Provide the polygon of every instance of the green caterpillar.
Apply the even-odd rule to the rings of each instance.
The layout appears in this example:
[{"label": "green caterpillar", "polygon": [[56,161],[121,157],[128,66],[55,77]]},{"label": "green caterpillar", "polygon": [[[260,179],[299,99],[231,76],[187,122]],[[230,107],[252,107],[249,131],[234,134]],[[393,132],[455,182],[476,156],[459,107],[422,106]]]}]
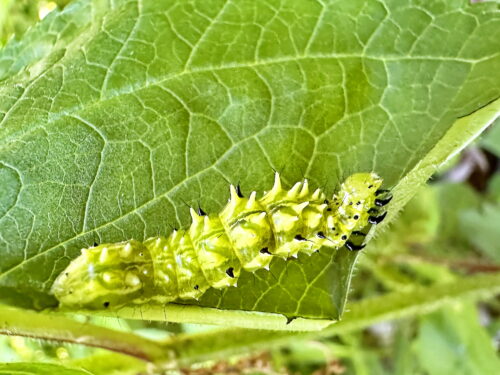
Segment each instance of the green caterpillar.
[{"label": "green caterpillar", "polygon": [[242,195],[239,187],[230,186],[230,200],[219,215],[208,215],[201,210],[190,210],[193,221],[188,230],[174,230],[169,237],[150,238],[142,242],[134,240],[111,244],[104,244],[83,250],[56,279],[52,287],[52,292],[59,301],[61,306],[92,309],[115,308],[128,304],[141,304],[150,302],[165,303],[181,299],[199,299],[208,288],[224,288],[236,285],[241,270],[252,272],[263,268],[268,269],[273,257],[297,257],[299,252],[311,255],[322,247],[338,249],[344,246],[351,251],[362,250],[367,228],[382,221],[386,214],[383,208],[392,198],[389,191],[380,189],[383,180],[374,173],[359,173],[349,176],[329,201],[319,188],[310,194],[307,181],[297,182],[289,191],[282,189],[280,178],[277,172],[273,188],[258,200],[255,191],[247,198]]}]

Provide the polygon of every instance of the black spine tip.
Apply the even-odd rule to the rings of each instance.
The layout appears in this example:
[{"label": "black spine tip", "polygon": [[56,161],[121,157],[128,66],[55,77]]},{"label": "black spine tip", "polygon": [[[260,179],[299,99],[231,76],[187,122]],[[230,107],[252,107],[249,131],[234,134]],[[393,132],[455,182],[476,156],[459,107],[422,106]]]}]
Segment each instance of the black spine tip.
[{"label": "black spine tip", "polygon": [[353,231],[352,234],[358,236],[363,236],[363,237],[367,235],[363,232],[359,231]]},{"label": "black spine tip", "polygon": [[103,303],[104,308],[108,308],[110,306],[110,302],[107,301]]},{"label": "black spine tip", "polygon": [[226,270],[226,274],[230,277],[233,278],[235,277],[234,272],[234,268],[231,267]]},{"label": "black spine tip", "polygon": [[208,214],[200,207],[198,207],[198,211],[197,212],[199,216],[205,216]]},{"label": "black spine tip", "polygon": [[297,234],[294,238],[295,240],[302,241],[306,241],[308,240],[301,235],[302,234]]},{"label": "black spine tip", "polygon": [[356,245],[349,241],[348,240],[345,244],[345,246],[348,250],[353,251],[358,251],[362,250],[365,246],[366,245]]},{"label": "black spine tip", "polygon": [[291,323],[293,320],[297,319],[297,317],[293,316],[291,317],[286,317],[287,321],[286,323],[287,325]]},{"label": "black spine tip", "polygon": [[385,199],[375,199],[375,205],[381,207],[386,205],[392,200],[392,196]]},{"label": "black spine tip", "polygon": [[268,247],[265,247],[261,249],[260,252],[260,253],[265,254],[271,255],[270,250],[269,252]]},{"label": "black spine tip", "polygon": [[240,185],[238,184],[236,187],[236,191],[239,198],[243,198],[244,197],[242,193]]},{"label": "black spine tip", "polygon": [[384,189],[380,189],[376,191],[375,194],[376,196],[387,193],[390,191],[385,189]]},{"label": "black spine tip", "polygon": [[199,285],[195,285],[194,288],[196,290],[200,289],[199,288]]},{"label": "black spine tip", "polygon": [[96,243],[95,241],[93,244],[93,247],[97,247],[98,245],[97,241]]},{"label": "black spine tip", "polygon": [[321,231],[317,233],[317,237],[323,239],[327,238],[326,237],[323,232],[322,233]]},{"label": "black spine tip", "polygon": [[371,224],[378,224],[383,221],[387,214],[387,212],[385,212],[385,213],[381,215],[376,217],[372,216],[369,217],[368,222]]}]

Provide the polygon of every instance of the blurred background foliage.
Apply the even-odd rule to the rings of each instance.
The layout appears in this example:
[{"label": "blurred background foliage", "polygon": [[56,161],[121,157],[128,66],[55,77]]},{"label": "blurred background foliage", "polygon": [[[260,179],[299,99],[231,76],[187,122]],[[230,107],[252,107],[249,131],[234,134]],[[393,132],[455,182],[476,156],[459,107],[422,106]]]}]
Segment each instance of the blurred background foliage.
[{"label": "blurred background foliage", "polygon": [[4,45],[10,38],[15,37],[20,38],[28,28],[47,15],[51,11],[58,7],[63,8],[72,0],[54,0],[50,1],[46,0],[0,0],[0,47]]},{"label": "blurred background foliage", "polygon": [[[478,141],[452,160],[445,168],[436,172],[434,177],[407,206],[397,221],[371,244],[358,264],[358,271],[352,286],[351,300],[357,300],[392,291],[400,291],[415,285],[431,285],[453,280],[457,276],[500,271],[500,121],[497,121]],[[362,331],[314,341],[295,341],[272,351],[212,361],[189,368],[166,370],[162,373],[183,374],[312,374],[318,375],[351,374],[455,374],[500,374],[500,300],[491,300],[477,305],[464,301],[432,313],[409,319],[381,323]],[[62,345],[15,337],[0,336],[0,362],[61,362],[71,365],[82,365],[96,373],[109,374],[136,374],[148,370],[142,362],[116,354],[110,356],[103,350],[71,345]],[[33,24],[53,9],[65,7],[71,0],[46,1],[42,0],[0,0],[0,46],[13,37],[19,37]],[[111,328],[138,333],[158,340],[178,333],[212,329],[208,327],[181,324],[165,324],[122,320],[115,318],[82,318]]]}]

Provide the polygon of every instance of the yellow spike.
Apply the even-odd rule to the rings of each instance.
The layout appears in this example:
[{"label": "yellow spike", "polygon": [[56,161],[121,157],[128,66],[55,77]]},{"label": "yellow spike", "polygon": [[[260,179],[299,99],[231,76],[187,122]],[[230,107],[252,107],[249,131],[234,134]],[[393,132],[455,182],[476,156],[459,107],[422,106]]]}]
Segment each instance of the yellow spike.
[{"label": "yellow spike", "polygon": [[106,247],[104,247],[101,251],[99,258],[99,262],[101,263],[105,263],[108,257],[108,248]]},{"label": "yellow spike", "polygon": [[[126,258],[130,256],[132,252],[132,245],[129,243],[127,243],[124,248],[120,251],[120,256],[124,258]],[[157,241],[158,242],[160,239],[157,240]]]},{"label": "yellow spike", "polygon": [[261,222],[265,221],[266,213],[265,211],[264,211],[260,213],[257,217],[254,222],[257,224],[257,223],[261,223]]},{"label": "yellow spike", "polygon": [[125,283],[128,285],[132,287],[135,287],[141,284],[141,281],[139,277],[132,272],[128,272],[125,277]]},{"label": "yellow spike", "polygon": [[310,204],[309,203],[308,201],[301,203],[294,206],[294,210],[299,213],[301,213],[304,209],[306,207]]},{"label": "yellow spike", "polygon": [[292,197],[297,195],[301,186],[301,182],[298,182],[289,190],[288,195],[288,196]]},{"label": "yellow spike", "polygon": [[207,231],[210,229],[210,218],[208,216],[204,216],[204,230]]},{"label": "yellow spike", "polygon": [[102,274],[102,278],[104,282],[109,283],[113,280],[113,274],[109,272],[105,272]]},{"label": "yellow spike", "polygon": [[176,241],[179,234],[179,231],[175,229],[174,229],[171,235],[171,239],[172,241]]},{"label": "yellow spike", "polygon": [[246,205],[246,208],[251,208],[255,205],[256,197],[256,191],[253,191],[250,195],[250,196]]},{"label": "yellow spike", "polygon": [[312,199],[315,200],[316,200],[320,199],[321,194],[321,190],[318,188],[317,188],[312,195]]},{"label": "yellow spike", "polygon": [[270,192],[270,193],[274,193],[274,194],[278,193],[282,189],[280,177],[278,172],[276,172],[275,175],[274,185],[273,186]]},{"label": "yellow spike", "polygon": [[328,216],[327,219],[327,224],[329,228],[330,226],[330,228],[334,226],[334,220],[333,216]]},{"label": "yellow spike", "polygon": [[308,181],[306,178],[303,183],[302,189],[300,193],[300,196],[304,196],[308,194],[309,192],[308,185]]},{"label": "yellow spike", "polygon": [[324,204],[319,205],[318,207],[320,211],[324,211],[327,207],[328,205],[324,203]]},{"label": "yellow spike", "polygon": [[198,225],[203,219],[203,218],[199,216],[197,212],[192,208],[190,208],[190,213],[192,218],[193,224]]},{"label": "yellow spike", "polygon": [[230,201],[232,202],[236,202],[241,198],[238,195],[238,194],[234,185],[231,184],[230,187]]}]

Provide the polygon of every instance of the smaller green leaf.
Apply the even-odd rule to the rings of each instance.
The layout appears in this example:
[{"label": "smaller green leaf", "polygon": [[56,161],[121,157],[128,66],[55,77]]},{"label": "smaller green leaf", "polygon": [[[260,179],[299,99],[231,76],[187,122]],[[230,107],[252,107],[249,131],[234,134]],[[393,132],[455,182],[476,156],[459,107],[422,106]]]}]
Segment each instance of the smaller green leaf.
[{"label": "smaller green leaf", "polygon": [[459,220],[459,232],[464,234],[468,241],[468,242],[495,261],[500,262],[500,232],[497,230],[500,222],[500,204],[493,204],[485,203],[480,209],[470,210],[461,213]]},{"label": "smaller green leaf", "polygon": [[25,375],[93,375],[90,372],[82,370],[69,368],[61,365],[42,363],[5,363],[0,365],[0,375],[10,375],[14,374]]},{"label": "smaller green leaf", "polygon": [[488,186],[488,193],[491,198],[495,201],[500,204],[500,174],[495,174],[490,180]]},{"label": "smaller green leaf", "polygon": [[461,229],[460,221],[460,217],[465,210],[475,210],[479,208],[481,200],[480,196],[470,187],[464,184],[441,184],[437,187],[437,194],[439,203],[440,219],[440,224],[438,230],[439,236],[433,247],[432,252],[441,254],[446,253],[446,257],[461,257],[465,252],[470,252],[469,238],[468,234]]},{"label": "smaller green leaf", "polygon": [[461,304],[438,311],[422,318],[418,337],[415,348],[421,364],[429,375],[453,374],[458,375],[495,374],[499,372],[500,362],[496,354],[489,336],[484,328],[480,325],[476,308],[471,304]]},{"label": "smaller green leaf", "polygon": [[500,157],[500,118],[495,121],[495,122],[490,128],[487,133],[483,136],[480,142],[481,146],[497,156]]},{"label": "smaller green leaf", "polygon": [[129,375],[146,374],[150,363],[145,362],[133,357],[128,356],[114,352],[104,352],[102,353],[96,354],[82,358],[67,361],[66,364],[72,367],[82,368],[90,372],[95,375],[107,375],[111,374],[122,375]]},{"label": "smaller green leaf", "polygon": [[0,305],[0,334],[19,336],[73,343],[102,348],[125,354],[144,360],[153,362],[159,359],[165,359],[170,353],[166,351],[156,342],[130,333],[118,331],[85,323],[77,322],[62,315],[52,315],[14,308]]}]

